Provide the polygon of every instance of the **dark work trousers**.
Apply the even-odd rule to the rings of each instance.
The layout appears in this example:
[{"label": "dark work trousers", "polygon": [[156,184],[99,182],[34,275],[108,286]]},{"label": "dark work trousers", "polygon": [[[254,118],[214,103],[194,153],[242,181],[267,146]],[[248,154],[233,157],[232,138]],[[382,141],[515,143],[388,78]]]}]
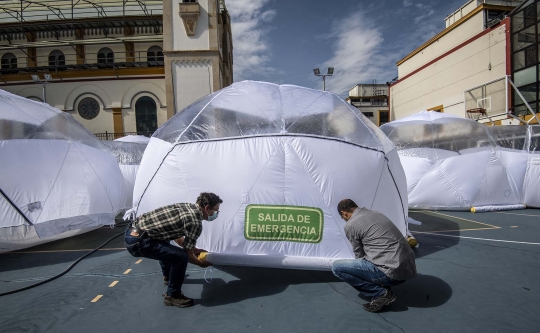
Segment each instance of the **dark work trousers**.
[{"label": "dark work trousers", "polygon": [[124,238],[127,250],[133,257],[143,257],[151,259],[159,260],[164,277],[169,277],[169,282],[166,294],[174,298],[179,298],[182,292],[181,290],[188,262],[188,255],[185,250],[177,246],[172,245],[169,241],[162,241],[153,239],[147,236],[134,236],[130,235],[130,228],[127,227]]}]

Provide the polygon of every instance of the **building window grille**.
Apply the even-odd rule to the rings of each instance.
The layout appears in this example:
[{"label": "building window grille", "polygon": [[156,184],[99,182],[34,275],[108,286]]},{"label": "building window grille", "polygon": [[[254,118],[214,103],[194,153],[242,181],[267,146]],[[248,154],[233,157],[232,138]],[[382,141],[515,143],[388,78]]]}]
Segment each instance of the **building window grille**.
[{"label": "building window grille", "polygon": [[525,8],[523,13],[524,15],[524,26],[527,27],[533,25],[535,22],[535,9],[534,4],[532,4]]},{"label": "building window grille", "polygon": [[49,66],[54,66],[65,65],[65,56],[62,51],[56,50],[55,50],[50,53],[48,58],[49,62]]},{"label": "building window grille", "polygon": [[97,60],[98,64],[113,63],[114,61],[114,55],[113,51],[109,48],[104,48],[100,49],[97,56]]},{"label": "building window grille", "polygon": [[2,69],[17,68],[17,60],[16,56],[12,53],[7,53],[3,55],[1,59],[1,67]]},{"label": "building window grille", "polygon": [[87,120],[91,120],[95,118],[96,118],[100,111],[100,106],[99,104],[94,98],[90,97],[84,97],[79,103],[77,108],[79,115],[83,118]]},{"label": "building window grille", "polygon": [[531,66],[537,63],[537,49],[536,44],[525,49],[525,65],[526,67]]},{"label": "building window grille", "polygon": [[164,57],[163,52],[161,47],[157,46],[153,46],[149,48],[147,52],[147,61],[150,62],[162,62],[164,61]]}]

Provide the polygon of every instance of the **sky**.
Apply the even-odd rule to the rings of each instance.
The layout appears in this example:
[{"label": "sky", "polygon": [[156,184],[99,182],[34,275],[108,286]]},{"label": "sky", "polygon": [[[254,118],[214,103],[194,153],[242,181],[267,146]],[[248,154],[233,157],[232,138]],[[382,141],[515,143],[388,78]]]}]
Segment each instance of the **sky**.
[{"label": "sky", "polygon": [[328,67],[335,67],[334,76],[326,78],[326,90],[345,98],[350,88],[359,83],[385,83],[397,77],[397,62],[445,28],[445,18],[467,2],[467,0],[377,0],[373,1],[353,0],[224,0],[232,21],[234,81],[255,80],[283,84],[291,84],[318,89],[323,89],[322,78],[313,74],[313,68],[320,68],[322,73],[326,73]]}]

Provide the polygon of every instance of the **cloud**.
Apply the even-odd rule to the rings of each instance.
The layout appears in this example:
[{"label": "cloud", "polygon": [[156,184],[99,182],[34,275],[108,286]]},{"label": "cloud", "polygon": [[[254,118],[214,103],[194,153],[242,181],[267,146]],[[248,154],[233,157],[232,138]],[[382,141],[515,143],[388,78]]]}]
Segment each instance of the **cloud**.
[{"label": "cloud", "polygon": [[234,73],[234,78],[236,82],[248,78],[251,74],[266,75],[275,71],[269,64],[271,56],[267,34],[271,28],[270,24],[276,15],[276,10],[263,10],[270,0],[227,0],[227,8],[231,17],[231,26],[233,39]]},{"label": "cloud", "polygon": [[341,96],[346,96],[350,88],[359,83],[368,83],[375,79],[380,83],[388,81],[395,76],[395,59],[385,54],[382,48],[384,39],[375,22],[370,19],[367,14],[359,10],[348,15],[347,17],[338,19],[333,23],[330,33],[326,36],[335,39],[332,46],[333,52],[332,57],[320,65],[324,73],[327,67],[335,67],[334,75],[330,78],[327,78],[327,90],[331,91]]},{"label": "cloud", "polygon": [[426,12],[422,15],[419,16],[414,19],[414,23],[417,24],[421,22],[426,21],[424,20],[435,13],[436,12],[432,9],[426,9],[427,12]]},{"label": "cloud", "polygon": [[403,6],[406,7],[410,6],[412,5],[412,1],[410,0],[404,0],[403,2]]}]

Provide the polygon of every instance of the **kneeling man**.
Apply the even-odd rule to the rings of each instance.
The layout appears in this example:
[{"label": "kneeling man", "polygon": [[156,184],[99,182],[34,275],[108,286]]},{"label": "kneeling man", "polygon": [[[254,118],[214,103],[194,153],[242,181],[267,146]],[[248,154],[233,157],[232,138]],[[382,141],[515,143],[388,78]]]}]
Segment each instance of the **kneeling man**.
[{"label": "kneeling man", "polygon": [[396,297],[392,291],[391,286],[397,285],[416,276],[415,256],[406,239],[395,225],[383,214],[363,207],[359,208],[350,198],[340,201],[337,207],[339,214],[346,222],[345,228],[346,235],[352,245],[356,259],[342,260],[335,261],[332,268],[334,275],[351,285],[363,295],[371,298],[371,302],[363,305],[364,310],[372,312],[378,312],[385,306],[395,301]]}]

